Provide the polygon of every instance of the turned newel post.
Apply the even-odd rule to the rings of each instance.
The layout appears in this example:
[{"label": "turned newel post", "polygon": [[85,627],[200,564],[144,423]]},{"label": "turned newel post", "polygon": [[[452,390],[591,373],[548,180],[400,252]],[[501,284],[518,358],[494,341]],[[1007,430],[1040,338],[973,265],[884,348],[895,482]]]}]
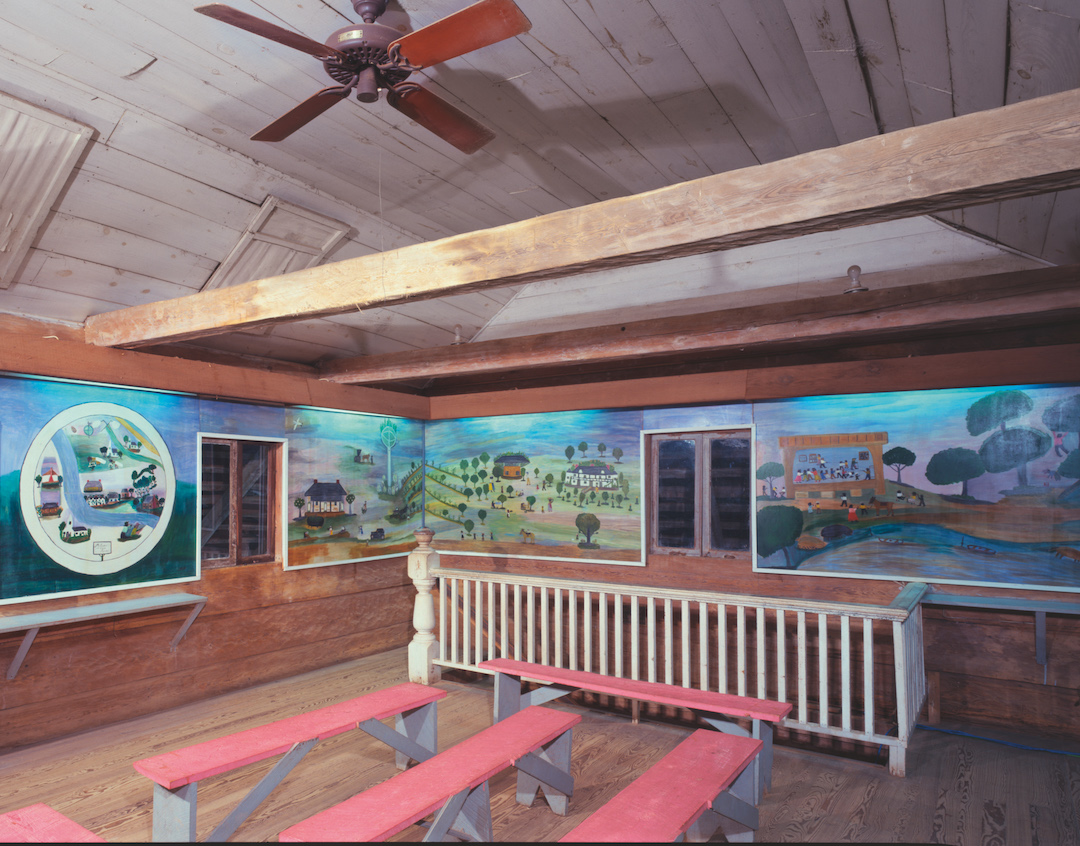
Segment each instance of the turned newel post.
[{"label": "turned newel post", "polygon": [[435,531],[427,528],[419,528],[414,533],[419,545],[408,555],[407,571],[417,590],[414,602],[413,625],[416,631],[408,648],[409,678],[412,682],[426,684],[437,682],[441,676],[440,669],[433,663],[438,654],[439,645],[435,633],[436,620],[434,598],[432,591],[436,579],[431,575],[431,569],[439,565],[439,553],[430,546]]}]

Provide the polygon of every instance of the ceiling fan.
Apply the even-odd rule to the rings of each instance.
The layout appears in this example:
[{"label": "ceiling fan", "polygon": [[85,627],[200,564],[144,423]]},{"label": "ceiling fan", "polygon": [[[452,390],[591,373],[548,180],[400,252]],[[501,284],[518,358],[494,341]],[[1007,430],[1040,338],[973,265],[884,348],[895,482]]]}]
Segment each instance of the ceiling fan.
[{"label": "ceiling fan", "polygon": [[386,90],[389,105],[463,152],[471,154],[495,137],[492,131],[439,96],[407,78],[416,71],[529,31],[531,23],[512,0],[482,0],[405,36],[392,27],[375,22],[385,11],[389,0],[352,0],[352,6],[364,24],[349,25],[333,32],[324,44],[223,4],[213,3],[195,8],[197,12],[321,59],[327,74],[339,84],[321,90],[250,137],[256,141],[281,141],[355,91],[359,102],[376,102],[380,90]]}]

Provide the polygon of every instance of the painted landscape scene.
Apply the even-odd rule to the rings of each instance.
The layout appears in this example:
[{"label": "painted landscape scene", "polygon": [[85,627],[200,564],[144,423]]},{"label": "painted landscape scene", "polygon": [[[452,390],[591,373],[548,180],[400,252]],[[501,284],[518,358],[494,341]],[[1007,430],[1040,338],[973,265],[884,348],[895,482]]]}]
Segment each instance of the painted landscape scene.
[{"label": "painted landscape scene", "polygon": [[757,568],[805,573],[1080,591],[1080,388],[1024,386],[996,389],[973,389],[815,398],[754,406],[758,426],[757,501]]},{"label": "painted landscape scene", "polygon": [[289,435],[288,505],[288,568],[327,565],[400,554],[415,547],[414,530],[419,527],[422,498],[422,428],[418,422],[395,418],[307,409],[289,409],[286,422]]},{"label": "painted landscape scene", "polygon": [[435,532],[434,544],[442,553],[524,555],[531,557],[641,563],[640,412],[610,412],[591,411],[430,422],[426,432],[427,450],[425,520]]}]

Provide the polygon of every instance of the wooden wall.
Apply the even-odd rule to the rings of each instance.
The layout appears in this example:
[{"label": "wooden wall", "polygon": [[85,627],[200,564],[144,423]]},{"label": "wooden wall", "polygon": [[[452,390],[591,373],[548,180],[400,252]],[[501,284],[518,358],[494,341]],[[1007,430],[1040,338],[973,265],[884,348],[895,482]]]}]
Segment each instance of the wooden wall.
[{"label": "wooden wall", "polygon": [[[181,591],[207,596],[209,602],[175,651],[168,645],[188,613],[187,608],[42,629],[14,680],[0,680],[0,751],[59,737],[401,646],[410,639],[414,591],[402,558],[290,571],[271,563],[204,571],[198,582],[0,606],[0,616]],[[428,412],[426,399],[326,383],[289,373],[279,374],[82,345],[77,331],[1,317],[0,328],[7,335],[0,356],[0,371],[189,391],[215,397],[372,411],[421,418]],[[21,642],[22,634],[0,636],[0,665],[5,671]]]},{"label": "wooden wall", "polygon": [[[655,404],[697,404],[763,400],[812,395],[1077,381],[1080,376],[1080,344],[1050,347],[978,352],[725,372],[674,378],[642,379],[558,388],[539,388],[431,398],[431,416],[436,419],[501,414],[509,407],[520,413],[603,407],[634,407],[646,396]],[[1045,734],[1080,739],[1080,618],[1049,614],[1047,626],[1049,662],[1045,670],[1035,662],[1034,614],[926,607],[926,662],[936,714],[923,717],[1025,728]],[[519,559],[447,556],[443,562],[446,567],[729,592],[888,604],[902,588],[901,582],[753,573],[749,560],[723,561],[677,556],[649,556],[646,568]],[[1003,597],[1022,593],[1024,598],[1076,603],[1076,594],[969,587],[943,586],[939,591]]]},{"label": "wooden wall", "polygon": [[[42,632],[15,680],[3,683],[0,750],[33,743],[399,646],[410,638],[413,590],[402,559],[285,572],[271,564],[205,572],[202,580],[182,587],[209,597],[208,605],[174,654],[167,645],[187,612],[161,612]],[[654,405],[735,402],[814,394],[1067,381],[1076,381],[1080,345],[770,369],[430,398],[323,382],[295,373],[273,373],[83,345],[79,331],[5,318],[0,323],[8,338],[0,353],[0,371],[91,380],[265,402],[315,405],[420,418],[455,418],[515,412],[639,406],[644,396]],[[1050,615],[1047,678],[1035,661],[1032,616],[928,608],[927,619],[927,667],[938,682],[941,718],[1024,726],[1044,732],[1080,737],[1080,620]],[[676,587],[886,603],[899,591],[899,583],[752,573],[749,562],[662,556],[650,558],[647,568],[490,558],[453,558],[453,566]],[[0,616],[66,605],[64,600],[0,607]],[[19,636],[0,637],[0,665],[7,666],[19,644]],[[82,597],[79,601],[96,602],[176,589],[157,589]],[[966,591],[986,595],[1009,592],[970,588]],[[1024,594],[1036,598],[1061,598],[1054,594]]]}]

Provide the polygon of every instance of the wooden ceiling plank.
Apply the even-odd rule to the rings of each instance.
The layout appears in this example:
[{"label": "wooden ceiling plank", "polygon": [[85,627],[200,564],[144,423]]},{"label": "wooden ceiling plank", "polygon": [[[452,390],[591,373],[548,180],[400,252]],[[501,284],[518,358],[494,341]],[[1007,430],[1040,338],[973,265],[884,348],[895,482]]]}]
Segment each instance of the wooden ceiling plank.
[{"label": "wooden ceiling plank", "polygon": [[847,5],[851,17],[881,132],[887,133],[911,127],[914,123],[904,81],[899,51],[887,0],[861,0]]},{"label": "wooden ceiling plank", "polygon": [[858,48],[847,12],[845,0],[783,0],[805,54],[808,65],[827,109],[840,144],[878,134],[878,127],[858,56]]},{"label": "wooden ceiling plank", "polygon": [[86,329],[89,342],[108,347],[185,339],[287,320],[295,320],[612,267],[638,264],[967,205],[1080,185],[1080,90],[1075,90],[745,169],[477,232],[165,302],[87,318]]},{"label": "wooden ceiling plank", "polygon": [[737,349],[740,353],[752,347],[826,339],[836,343],[864,337],[879,339],[888,332],[938,329],[987,320],[995,327],[1019,324],[1038,315],[1080,313],[1080,288],[1075,284],[1080,268],[1073,266],[1018,272],[845,295],[663,319],[653,319],[590,329],[582,329],[397,354],[335,361],[322,368],[321,378],[344,383],[367,383],[513,370],[576,362],[642,358],[651,355]]}]

